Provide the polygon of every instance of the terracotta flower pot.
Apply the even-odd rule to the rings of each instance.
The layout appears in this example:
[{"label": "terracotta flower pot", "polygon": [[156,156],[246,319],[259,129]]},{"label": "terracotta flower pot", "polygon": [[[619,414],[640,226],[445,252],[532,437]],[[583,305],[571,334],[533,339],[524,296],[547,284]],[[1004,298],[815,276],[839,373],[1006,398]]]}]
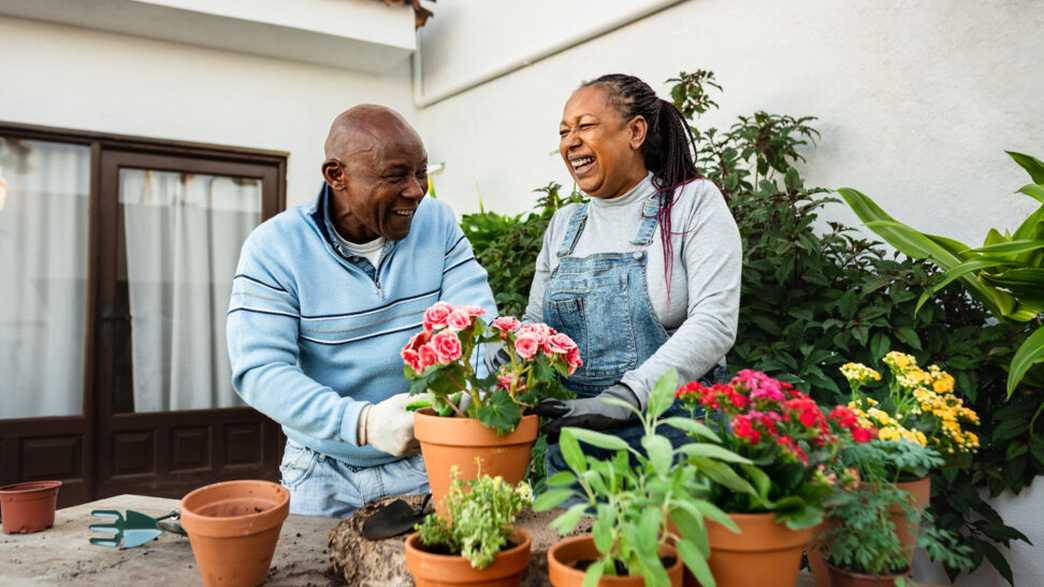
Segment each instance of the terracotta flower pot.
[{"label": "terracotta flower pot", "polygon": [[266,481],[244,480],[223,482],[205,486],[189,493],[181,501],[181,524],[189,536],[192,548],[204,585],[211,587],[253,587],[263,583],[273,556],[282,525],[289,512],[289,492],[280,485]]},{"label": "terracotta flower pot", "polygon": [[833,528],[835,523],[828,518],[816,530],[813,540],[806,548],[805,552],[808,559],[810,570],[815,581],[815,587],[832,587],[829,572],[829,566],[825,559],[823,550],[822,550],[825,540],[825,534]]},{"label": "terracotta flower pot", "polygon": [[[891,510],[893,523],[896,529],[896,534],[904,548],[908,565],[912,564],[914,554],[920,532],[920,525],[919,520],[912,524],[901,507],[893,506]],[[901,490],[909,492],[911,504],[918,514],[924,511],[930,502],[931,488],[931,480],[929,476],[914,481],[897,483],[896,487]]]},{"label": "terracotta flower pot", "polygon": [[711,520],[706,521],[711,554],[708,562],[719,587],[743,587],[765,584],[766,577],[771,577],[774,587],[795,587],[800,567],[802,552],[815,536],[817,527],[796,531],[776,522],[772,513],[753,514],[730,514],[731,519],[739,526],[741,533],[737,534]]},{"label": "terracotta flower pot", "polygon": [[471,587],[515,587],[520,584],[522,576],[528,565],[531,549],[531,538],[526,532],[516,529],[512,542],[515,546],[500,552],[491,565],[482,569],[475,569],[464,557],[431,553],[424,550],[417,533],[411,534],[405,541],[405,561],[408,569],[413,576],[417,587],[440,587],[454,585],[467,585]]},{"label": "terracotta flower pot", "polygon": [[[563,539],[548,550],[549,581],[555,587],[582,587],[586,571],[575,568],[575,562],[597,560],[600,556],[590,534]],[[680,587],[683,583],[683,564],[672,546],[663,546],[660,552],[661,557],[674,557],[674,563],[666,570],[672,587]],[[601,587],[640,587],[645,585],[644,577],[626,576],[603,576],[597,584]]]},{"label": "terracotta flower pot", "polygon": [[906,573],[883,575],[869,575],[857,573],[846,570],[830,565],[829,568],[829,574],[831,581],[833,587],[894,587],[897,579]]},{"label": "terracotta flower pot", "polygon": [[422,410],[414,413],[414,433],[420,444],[436,511],[441,515],[443,511],[443,502],[450,486],[452,466],[457,466],[460,480],[467,481],[478,479],[480,468],[482,474],[501,477],[509,484],[516,484],[525,478],[532,447],[537,437],[538,427],[538,417],[534,415],[524,416],[516,430],[508,435],[500,436],[475,419],[436,416],[431,410]]},{"label": "terracotta flower pot", "polygon": [[3,531],[8,534],[37,532],[52,527],[54,520],[58,493],[62,485],[62,481],[31,481],[0,487],[0,515],[3,521]]}]

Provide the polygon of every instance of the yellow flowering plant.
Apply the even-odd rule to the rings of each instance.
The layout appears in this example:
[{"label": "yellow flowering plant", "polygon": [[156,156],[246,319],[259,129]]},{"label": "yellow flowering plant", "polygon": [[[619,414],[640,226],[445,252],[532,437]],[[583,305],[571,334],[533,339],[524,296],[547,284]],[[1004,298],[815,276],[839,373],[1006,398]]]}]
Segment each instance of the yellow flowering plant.
[{"label": "yellow flowering plant", "polygon": [[954,393],[954,377],[935,364],[922,369],[913,356],[893,350],[884,357],[884,363],[888,368],[887,393],[867,394],[862,390],[883,380],[882,373],[859,363],[846,363],[840,370],[852,389],[852,397],[849,406],[859,418],[861,426],[877,428],[879,440],[892,441],[904,440],[934,449],[951,460],[974,453],[979,447],[979,437],[966,427],[979,424],[979,419],[975,411],[964,405],[964,400]]}]

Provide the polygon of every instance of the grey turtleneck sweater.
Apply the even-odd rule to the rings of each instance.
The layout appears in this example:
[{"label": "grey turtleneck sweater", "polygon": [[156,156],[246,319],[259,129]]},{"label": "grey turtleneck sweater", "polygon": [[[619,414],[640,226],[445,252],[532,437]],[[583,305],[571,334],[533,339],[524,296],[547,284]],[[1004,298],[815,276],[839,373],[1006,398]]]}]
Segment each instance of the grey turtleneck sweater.
[{"label": "grey turtleneck sweater", "polygon": [[[720,191],[709,180],[697,180],[677,189],[671,215],[673,255],[669,297],[666,280],[660,226],[656,230],[647,252],[647,289],[657,317],[670,336],[669,340],[647,360],[635,369],[624,374],[621,380],[635,392],[643,406],[656,380],[670,368],[677,369],[681,382],[698,379],[721,362],[735,341],[741,284],[741,242],[737,227]],[[591,198],[586,225],[572,254],[578,258],[598,253],[632,252],[640,247],[630,242],[637,231],[645,201],[656,195],[650,174],[627,194],[611,199]],[[545,288],[552,272],[558,265],[557,249],[577,204],[559,209],[549,224],[538,260],[525,317],[529,321],[543,321],[542,307]]]}]

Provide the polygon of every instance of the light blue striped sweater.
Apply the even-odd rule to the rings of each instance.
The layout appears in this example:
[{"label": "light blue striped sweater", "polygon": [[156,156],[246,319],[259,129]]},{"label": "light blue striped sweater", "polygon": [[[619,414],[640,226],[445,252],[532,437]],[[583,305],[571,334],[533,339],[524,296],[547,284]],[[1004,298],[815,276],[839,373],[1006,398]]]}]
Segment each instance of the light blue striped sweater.
[{"label": "light blue striped sweater", "polygon": [[326,187],[314,204],[284,211],[256,228],[243,244],[227,317],[227,338],[235,389],[247,403],[282,425],[285,434],[296,442],[355,466],[374,466],[397,459],[369,446],[357,446],[356,431],[361,408],[407,390],[399,350],[421,326],[423,310],[438,300],[483,306],[491,319],[497,313],[485,270],[479,265],[449,206],[430,198],[424,199],[415,213],[410,232],[403,240],[386,243],[375,278],[334,251],[324,221]]}]

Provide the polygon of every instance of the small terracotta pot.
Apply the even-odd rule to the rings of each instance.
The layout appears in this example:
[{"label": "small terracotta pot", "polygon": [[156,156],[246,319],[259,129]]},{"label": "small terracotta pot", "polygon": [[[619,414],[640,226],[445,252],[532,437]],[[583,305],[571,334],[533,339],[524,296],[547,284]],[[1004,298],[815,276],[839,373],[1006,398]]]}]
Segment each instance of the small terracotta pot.
[{"label": "small terracotta pot", "polygon": [[835,526],[835,522],[827,518],[816,530],[814,540],[806,547],[805,552],[809,562],[809,567],[815,581],[815,587],[832,587],[829,572],[829,566],[825,559],[823,548],[825,540],[825,534]]},{"label": "small terracotta pot", "polygon": [[[907,565],[912,565],[913,558],[920,532],[920,524],[918,520],[912,524],[900,506],[893,506],[891,510],[892,520],[895,526],[897,536],[903,546],[906,555]],[[910,493],[910,503],[919,515],[926,509],[930,501],[931,491],[931,480],[928,476],[914,481],[897,483],[896,488]]]},{"label": "small terracotta pot", "polygon": [[436,513],[444,514],[444,497],[448,492],[451,480],[451,468],[457,466],[460,480],[469,481],[478,478],[480,470],[482,475],[500,476],[508,483],[513,485],[525,479],[532,447],[538,434],[538,417],[534,415],[524,416],[516,430],[510,434],[499,436],[476,419],[437,416],[429,409],[414,413],[414,433],[420,444]]},{"label": "small terracotta pot", "polygon": [[516,545],[498,554],[491,565],[482,569],[475,569],[464,557],[431,553],[424,550],[419,540],[419,533],[410,534],[405,543],[405,561],[408,569],[413,576],[417,587],[439,587],[455,585],[467,585],[471,587],[516,587],[521,583],[522,576],[528,565],[531,549],[531,540],[529,534],[517,528],[511,541]]},{"label": "small terracotta pot", "polygon": [[58,493],[62,485],[62,481],[31,481],[0,487],[0,515],[3,521],[3,531],[8,534],[37,532],[51,527],[54,522]]},{"label": "small terracotta pot", "polygon": [[711,553],[708,563],[719,587],[742,587],[765,584],[765,579],[770,577],[774,587],[795,587],[800,567],[802,552],[815,536],[817,527],[796,531],[776,522],[772,513],[753,514],[729,514],[731,518],[742,531],[738,534],[712,521],[707,520],[707,530]]},{"label": "small terracotta pot", "polygon": [[[563,539],[548,550],[549,581],[555,587],[582,587],[586,571],[574,567],[575,562],[596,560],[600,557],[591,535],[582,535]],[[683,565],[674,548],[669,546],[662,546],[660,552],[661,557],[673,557],[676,561],[666,570],[672,587],[681,587],[683,583]],[[597,584],[602,587],[641,587],[645,585],[644,577],[626,576],[603,576]]]},{"label": "small terracotta pot", "polygon": [[896,579],[906,574],[904,573],[885,575],[869,575],[857,573],[846,570],[830,565],[829,568],[829,574],[833,587],[895,587]]},{"label": "small terracotta pot", "polygon": [[263,583],[272,559],[283,523],[289,512],[289,491],[280,485],[266,481],[244,480],[223,482],[205,486],[189,493],[181,501],[181,524],[189,536],[192,548],[204,585],[211,587],[254,587]]}]

